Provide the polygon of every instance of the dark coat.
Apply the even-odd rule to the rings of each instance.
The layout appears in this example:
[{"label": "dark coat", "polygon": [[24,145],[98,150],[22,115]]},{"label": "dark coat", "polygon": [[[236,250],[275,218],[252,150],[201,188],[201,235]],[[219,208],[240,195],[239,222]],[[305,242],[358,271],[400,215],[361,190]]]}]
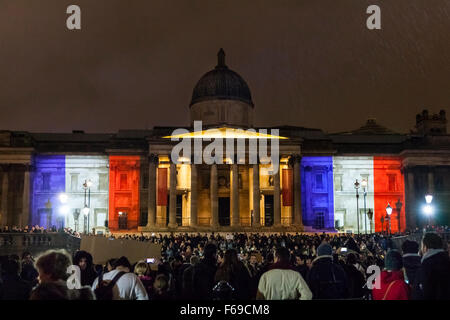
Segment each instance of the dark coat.
[{"label": "dark coat", "polygon": [[332,261],[332,257],[320,257],[315,259],[312,266],[307,276],[307,283],[313,294],[313,299],[345,299],[349,297],[349,282],[346,274],[343,268]]},{"label": "dark coat", "polygon": [[448,252],[442,251],[429,257],[422,261],[421,266],[417,272],[415,282],[413,288],[413,299],[438,300],[450,300],[450,260]]},{"label": "dark coat", "polygon": [[30,296],[32,288],[30,283],[21,279],[19,276],[3,275],[3,282],[0,286],[0,300],[28,300]]},{"label": "dark coat", "polygon": [[215,284],[222,280],[226,281],[235,289],[234,293],[234,297],[239,300],[249,300],[254,297],[252,290],[252,286],[250,274],[248,270],[242,262],[239,262],[238,267],[233,272],[229,271],[226,271],[219,267],[216,273],[215,278]]},{"label": "dark coat", "polygon": [[193,297],[193,273],[194,267],[195,266],[191,265],[185,269],[183,273],[182,284],[182,295],[183,299],[192,299]]},{"label": "dark coat", "polygon": [[347,275],[349,282],[349,298],[362,298],[365,294],[366,293],[364,289],[365,281],[364,275],[353,265],[349,264],[345,264],[343,267]]},{"label": "dark coat", "polygon": [[214,280],[217,269],[216,262],[215,260],[211,260],[203,259],[201,262],[194,266],[193,271],[193,287],[193,299],[198,300],[212,300],[212,291],[214,284]]},{"label": "dark coat", "polygon": [[407,279],[409,284],[412,285],[415,283],[416,274],[419,269],[421,265],[421,257],[417,254],[418,255],[413,255],[403,256],[403,264],[406,274]]}]

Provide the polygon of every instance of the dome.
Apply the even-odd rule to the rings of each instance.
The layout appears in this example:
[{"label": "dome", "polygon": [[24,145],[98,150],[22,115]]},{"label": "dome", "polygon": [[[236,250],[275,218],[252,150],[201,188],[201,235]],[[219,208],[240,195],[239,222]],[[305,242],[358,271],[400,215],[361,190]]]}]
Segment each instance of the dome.
[{"label": "dome", "polygon": [[221,48],[218,54],[218,65],[212,70],[203,75],[194,88],[192,98],[190,105],[191,106],[196,103],[209,100],[236,100],[244,102],[253,107],[254,105],[252,101],[250,90],[247,84],[240,75],[228,68],[225,64],[225,53]]}]

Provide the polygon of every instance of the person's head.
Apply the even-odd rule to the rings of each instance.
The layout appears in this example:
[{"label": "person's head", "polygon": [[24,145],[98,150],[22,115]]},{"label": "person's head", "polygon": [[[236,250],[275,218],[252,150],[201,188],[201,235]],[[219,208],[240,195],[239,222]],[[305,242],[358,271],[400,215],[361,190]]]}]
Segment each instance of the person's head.
[{"label": "person's head", "polygon": [[132,268],[131,265],[131,264],[128,259],[124,256],[122,256],[114,262],[114,269],[118,269],[116,268],[123,269],[128,269],[128,272],[130,272]]},{"label": "person's head", "polygon": [[333,251],[331,245],[325,242],[322,242],[317,249],[317,256],[319,257],[328,256],[332,257],[333,253]]},{"label": "person's head", "polygon": [[191,265],[195,265],[199,263],[200,262],[200,258],[198,256],[194,255],[193,254],[190,258],[190,263]]},{"label": "person's head", "polygon": [[72,263],[70,256],[66,250],[62,249],[63,250],[50,250],[45,252],[38,257],[35,264],[39,274],[39,283],[47,282],[51,282],[61,280],[67,280],[68,276],[67,269]]},{"label": "person's head", "polygon": [[276,264],[277,262],[284,263],[289,263],[290,255],[289,251],[287,248],[283,247],[276,248],[274,261]]},{"label": "person's head", "polygon": [[33,259],[31,253],[29,251],[25,251],[24,253],[23,251],[22,258],[22,262],[25,263],[33,263]]},{"label": "person's head", "polygon": [[250,257],[249,262],[251,265],[255,265],[259,262],[258,261],[256,254],[251,254]]},{"label": "person's head", "polygon": [[401,247],[403,254],[417,254],[419,251],[419,245],[416,241],[406,240],[402,245]]},{"label": "person's head", "polygon": [[157,294],[159,294],[163,293],[167,291],[169,287],[169,282],[167,276],[164,274],[158,274],[155,279],[153,286],[154,289]]},{"label": "person's head", "polygon": [[295,258],[295,264],[301,266],[299,265],[304,265],[305,263],[306,257],[302,255],[296,255]]},{"label": "person's head", "polygon": [[356,264],[357,262],[357,258],[355,254],[353,253],[349,253],[347,256],[347,264],[352,265]]},{"label": "person's head", "polygon": [[204,252],[203,254],[206,259],[211,260],[215,260],[216,258],[217,249],[216,245],[212,243],[208,243],[204,248]]},{"label": "person's head", "polygon": [[114,259],[109,259],[106,263],[106,271],[108,272],[113,270],[114,268],[114,264],[117,259],[113,258]]},{"label": "person's head", "polygon": [[442,240],[438,234],[431,232],[427,232],[424,236],[422,240],[422,253],[425,254],[428,250],[433,249],[443,249],[443,244]]},{"label": "person's head", "polygon": [[11,276],[15,276],[19,275],[20,271],[20,266],[19,262],[13,259],[7,259],[2,265],[2,271],[7,275]]},{"label": "person's head", "polygon": [[144,261],[140,261],[135,265],[134,272],[135,274],[139,276],[145,276],[147,274],[148,270],[148,264]]},{"label": "person's head", "polygon": [[74,256],[73,263],[78,266],[79,266],[82,271],[87,269],[89,266],[89,268],[92,267],[93,263],[93,259],[91,254],[85,251],[81,250],[79,251],[77,251]]},{"label": "person's head", "polygon": [[222,264],[223,263],[225,265],[237,265],[239,261],[237,253],[238,252],[234,249],[229,249],[225,251]]},{"label": "person's head", "polygon": [[385,265],[385,269],[389,271],[397,271],[403,268],[403,262],[402,257],[399,251],[394,249],[392,249],[387,252],[384,265]]}]

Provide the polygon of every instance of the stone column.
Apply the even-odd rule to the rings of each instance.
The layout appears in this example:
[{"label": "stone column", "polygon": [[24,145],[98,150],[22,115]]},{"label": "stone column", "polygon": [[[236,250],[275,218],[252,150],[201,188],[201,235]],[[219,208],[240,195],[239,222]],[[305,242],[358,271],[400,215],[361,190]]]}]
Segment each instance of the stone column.
[{"label": "stone column", "polygon": [[281,168],[278,168],[277,172],[274,175],[274,227],[281,226],[281,213],[280,192],[280,172]]},{"label": "stone column", "polygon": [[156,191],[157,193],[156,186],[156,173],[158,161],[157,155],[152,154],[149,158],[149,170],[148,177],[149,175],[148,190],[148,216],[147,227],[152,228],[156,226]]},{"label": "stone column", "polygon": [[261,226],[260,221],[260,189],[259,164],[253,164],[253,221],[252,226],[255,227],[259,227]]},{"label": "stone column", "polygon": [[293,168],[294,172],[293,176],[294,180],[293,182],[294,194],[294,225],[302,227],[302,219],[301,196],[301,184],[300,169],[300,165],[301,157],[298,155],[294,155],[293,162],[294,160]]},{"label": "stone column", "polygon": [[170,175],[169,206],[169,223],[168,227],[171,228],[175,228],[177,227],[176,218],[176,186],[177,182],[176,165],[175,163],[171,162],[170,165]]},{"label": "stone column", "polygon": [[7,204],[8,198],[8,187],[9,183],[8,176],[8,170],[4,169],[2,173],[2,188],[1,209],[1,220],[0,222],[2,226],[3,226],[7,225],[8,221],[7,217],[8,213],[8,202]]},{"label": "stone column", "polygon": [[210,167],[210,189],[211,211],[211,226],[216,229],[219,225],[218,212],[218,181],[217,164],[212,164]]},{"label": "stone column", "polygon": [[238,164],[234,162],[231,166],[231,181],[232,179],[231,188],[231,201],[232,205],[231,220],[231,226],[235,227],[240,225],[239,203],[239,185],[238,181],[239,175],[239,171]]},{"label": "stone column", "polygon": [[198,215],[197,211],[198,205],[198,184],[197,167],[193,162],[191,165],[191,192],[190,213],[190,226],[194,228],[198,226]]},{"label": "stone column", "polygon": [[405,213],[407,218],[408,228],[415,228],[416,226],[416,213],[415,206],[416,202],[415,195],[414,178],[414,174],[411,168],[408,168],[407,173],[407,202],[405,208]]},{"label": "stone column", "polygon": [[28,165],[25,169],[24,174],[23,192],[22,201],[22,212],[20,222],[20,227],[23,227],[29,224],[30,212],[30,173],[29,171],[30,169]]},{"label": "stone column", "polygon": [[428,192],[432,194],[434,193],[434,168],[430,166],[427,177],[428,179]]}]

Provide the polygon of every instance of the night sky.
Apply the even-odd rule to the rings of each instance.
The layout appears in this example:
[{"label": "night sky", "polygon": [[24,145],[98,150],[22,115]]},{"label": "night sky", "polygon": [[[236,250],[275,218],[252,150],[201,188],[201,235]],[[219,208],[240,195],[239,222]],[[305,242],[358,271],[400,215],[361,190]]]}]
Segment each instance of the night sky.
[{"label": "night sky", "polygon": [[[415,125],[415,114],[426,108],[433,112],[445,109],[450,113],[450,1],[446,0],[329,0],[109,0],[0,0],[0,129],[42,132],[69,132],[75,129],[91,132],[115,132],[121,129],[143,129],[155,126],[183,126],[189,124],[189,105],[193,88],[201,76],[216,65],[218,48],[223,47],[226,53],[226,64],[247,80],[255,106],[255,126],[293,125],[320,128],[329,132],[351,130],[362,126],[368,117],[376,118],[377,122],[399,132],[408,132]],[[82,8],[82,30],[69,32],[66,27],[66,7],[75,3]],[[381,7],[382,30],[367,30],[366,25],[366,7],[374,3]]]}]

